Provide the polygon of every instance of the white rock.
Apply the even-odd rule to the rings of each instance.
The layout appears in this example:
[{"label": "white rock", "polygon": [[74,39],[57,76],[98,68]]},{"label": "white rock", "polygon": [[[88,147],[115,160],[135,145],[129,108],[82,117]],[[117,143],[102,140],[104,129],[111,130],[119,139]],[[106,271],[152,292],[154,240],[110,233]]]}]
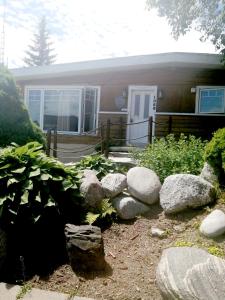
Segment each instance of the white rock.
[{"label": "white rock", "polygon": [[225,260],[212,255],[201,249],[192,247],[172,247],[174,248],[169,248],[163,251],[162,256],[157,268],[156,277],[157,284],[164,299],[202,300],[225,300],[225,286],[224,282],[225,274]]},{"label": "white rock", "polygon": [[201,172],[200,177],[208,181],[213,184],[217,182],[218,182],[218,176],[216,175],[214,170],[212,166],[206,162],[205,161],[203,168]]},{"label": "white rock", "polygon": [[131,195],[134,197],[147,204],[152,204],[158,201],[159,199],[159,193],[161,186],[161,184],[159,178],[154,171],[144,167],[134,167],[129,170],[127,174],[127,181],[128,189]]},{"label": "white rock", "polygon": [[153,237],[161,237],[159,238],[164,237],[166,236],[166,232],[165,231],[160,229],[156,227],[152,227],[151,229],[151,233]]},{"label": "white rock", "polygon": [[82,195],[83,194],[85,201],[85,203],[87,206],[94,207],[98,206],[99,202],[105,197],[104,192],[100,183],[96,175],[96,172],[91,170],[84,170],[84,177],[82,178],[82,182],[80,187],[80,191]]},{"label": "white rock", "polygon": [[190,207],[194,208],[205,205],[213,201],[215,197],[215,190],[212,184],[198,176],[187,174],[175,174],[177,175],[172,175],[166,178],[164,182],[160,191],[160,204],[165,212],[166,213],[174,213],[182,211]]},{"label": "white rock", "polygon": [[207,237],[212,238],[216,237],[223,234],[225,231],[225,215],[222,210],[217,209],[213,211],[202,221],[200,228],[200,232]]},{"label": "white rock", "polygon": [[132,197],[122,195],[114,199],[113,200],[113,205],[121,219],[132,219],[139,215],[143,214],[149,211],[150,209],[150,207],[140,202]]},{"label": "white rock", "polygon": [[102,187],[105,193],[106,197],[112,198],[118,195],[127,187],[127,183],[126,176],[122,174],[118,173],[114,173],[116,174],[109,174],[104,177],[101,181]]}]

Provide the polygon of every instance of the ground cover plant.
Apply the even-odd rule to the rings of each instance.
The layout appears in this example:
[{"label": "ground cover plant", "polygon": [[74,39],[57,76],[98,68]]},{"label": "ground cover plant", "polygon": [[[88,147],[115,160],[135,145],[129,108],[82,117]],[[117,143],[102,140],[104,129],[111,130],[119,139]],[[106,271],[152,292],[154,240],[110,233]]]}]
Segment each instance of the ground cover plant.
[{"label": "ground cover plant", "polygon": [[20,97],[19,91],[12,76],[8,70],[4,67],[0,67],[0,147],[4,147],[14,142],[20,145],[25,144],[30,141],[37,141],[44,145],[45,145],[45,137],[43,133],[39,127],[31,121],[27,110],[25,106]]},{"label": "ground cover plant", "polygon": [[206,141],[202,141],[201,139],[191,135],[188,137],[183,134],[182,133],[177,141],[173,134],[171,134],[163,138],[155,139],[153,143],[147,146],[147,148],[143,151],[133,151],[133,157],[137,160],[139,165],[149,168],[155,171],[160,178],[162,183],[166,177],[173,174],[180,173],[187,173],[194,174],[198,175],[200,173],[204,163],[204,152]]}]

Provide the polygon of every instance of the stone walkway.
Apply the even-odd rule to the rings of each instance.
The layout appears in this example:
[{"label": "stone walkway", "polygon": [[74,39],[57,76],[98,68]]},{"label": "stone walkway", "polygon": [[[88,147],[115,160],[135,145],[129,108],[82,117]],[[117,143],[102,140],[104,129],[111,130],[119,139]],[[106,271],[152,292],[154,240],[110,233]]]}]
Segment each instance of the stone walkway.
[{"label": "stone walkway", "polygon": [[[93,300],[95,299],[80,297],[76,296],[72,297],[70,295],[38,289],[34,288],[30,291],[26,291],[28,292],[22,297],[21,292],[21,286],[15,285],[11,285],[3,283],[0,283],[0,300],[14,300],[18,299],[29,300],[69,300],[67,299],[74,300]],[[21,298],[17,297],[21,294]]]}]

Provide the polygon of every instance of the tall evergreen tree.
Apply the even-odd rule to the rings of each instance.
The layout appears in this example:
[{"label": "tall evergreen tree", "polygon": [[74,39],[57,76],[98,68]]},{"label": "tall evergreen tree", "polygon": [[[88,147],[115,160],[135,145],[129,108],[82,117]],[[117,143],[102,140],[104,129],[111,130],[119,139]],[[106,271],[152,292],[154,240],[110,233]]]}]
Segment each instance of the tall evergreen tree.
[{"label": "tall evergreen tree", "polygon": [[55,51],[51,48],[52,42],[49,41],[49,34],[47,30],[46,23],[46,18],[44,17],[43,16],[38,25],[38,29],[36,34],[35,32],[34,36],[33,45],[30,45],[28,51],[26,51],[26,57],[24,58],[24,62],[25,62],[27,66],[40,66],[53,64],[55,61],[56,55],[52,52]]}]

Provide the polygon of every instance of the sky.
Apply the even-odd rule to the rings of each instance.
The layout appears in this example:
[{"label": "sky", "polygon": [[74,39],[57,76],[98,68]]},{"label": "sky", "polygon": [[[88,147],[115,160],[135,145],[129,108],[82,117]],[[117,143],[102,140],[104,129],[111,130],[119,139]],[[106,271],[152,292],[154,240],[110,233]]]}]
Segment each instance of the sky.
[{"label": "sky", "polygon": [[28,45],[32,44],[33,35],[36,30],[38,22],[42,16],[46,16],[49,33],[54,46],[57,57],[56,63],[64,63],[114,57],[170,52],[192,52],[215,53],[215,48],[209,41],[205,42],[200,42],[200,33],[192,31],[175,41],[171,34],[171,30],[165,19],[157,16],[156,10],[147,11],[145,0],[0,0],[1,17],[0,24],[0,32],[2,27],[3,13],[3,5],[5,2],[5,39],[4,54],[5,62],[10,68],[21,67],[25,65],[23,61]]}]

